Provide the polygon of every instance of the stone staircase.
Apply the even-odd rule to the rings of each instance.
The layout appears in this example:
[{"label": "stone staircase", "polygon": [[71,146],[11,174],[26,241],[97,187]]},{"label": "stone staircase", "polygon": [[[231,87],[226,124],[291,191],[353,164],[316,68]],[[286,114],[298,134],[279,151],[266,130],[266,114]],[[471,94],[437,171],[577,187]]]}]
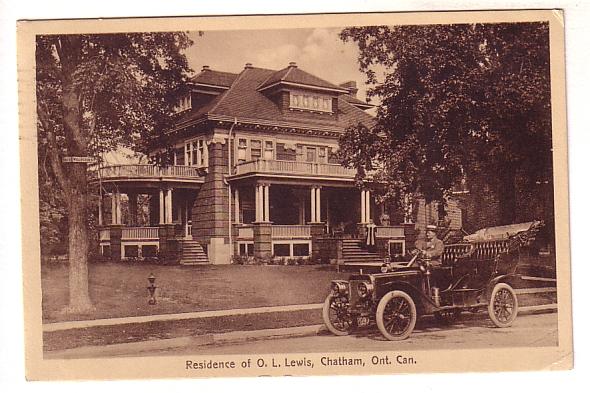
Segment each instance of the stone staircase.
[{"label": "stone staircase", "polygon": [[342,256],[344,264],[351,265],[361,264],[366,263],[378,263],[379,265],[383,262],[383,258],[379,256],[376,252],[369,252],[367,249],[363,248],[363,241],[355,239],[342,239]]},{"label": "stone staircase", "polygon": [[209,263],[207,255],[202,247],[198,241],[192,240],[182,240],[182,246],[180,260],[180,265],[192,265],[207,264]]}]

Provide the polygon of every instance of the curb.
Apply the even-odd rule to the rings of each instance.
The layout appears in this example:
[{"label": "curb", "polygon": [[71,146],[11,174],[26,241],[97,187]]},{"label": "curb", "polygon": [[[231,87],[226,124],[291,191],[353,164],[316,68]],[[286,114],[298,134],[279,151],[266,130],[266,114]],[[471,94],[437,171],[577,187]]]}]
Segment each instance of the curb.
[{"label": "curb", "polygon": [[173,321],[217,317],[242,315],[281,312],[302,311],[322,308],[323,304],[302,304],[298,305],[273,306],[239,309],[216,310],[208,311],[167,314],[141,316],[90,320],[47,323],[43,324],[43,332],[50,332],[74,329],[82,329],[100,326],[111,326],[166,321]]},{"label": "curb", "polygon": [[239,343],[247,341],[263,340],[268,339],[312,336],[320,334],[326,330],[324,325],[309,325],[307,326],[247,331],[236,331],[224,333],[189,336],[175,338],[116,344],[112,344],[101,346],[86,346],[63,350],[51,351],[45,352],[44,358],[49,359],[64,359],[89,358],[123,356],[128,353],[135,353],[128,356],[137,356],[137,352],[156,351],[186,347],[203,346],[217,344]]}]

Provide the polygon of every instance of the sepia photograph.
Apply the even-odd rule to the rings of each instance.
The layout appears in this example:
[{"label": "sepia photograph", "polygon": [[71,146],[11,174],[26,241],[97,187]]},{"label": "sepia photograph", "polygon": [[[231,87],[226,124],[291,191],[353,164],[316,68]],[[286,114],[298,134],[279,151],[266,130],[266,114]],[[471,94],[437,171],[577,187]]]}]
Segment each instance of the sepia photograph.
[{"label": "sepia photograph", "polygon": [[[35,380],[366,374],[571,369],[572,349],[563,13],[552,10],[435,13],[299,15],[92,20],[19,21],[18,28],[21,159],[23,227],[26,345],[27,378]],[[140,369],[127,366],[138,358],[151,360]]]}]

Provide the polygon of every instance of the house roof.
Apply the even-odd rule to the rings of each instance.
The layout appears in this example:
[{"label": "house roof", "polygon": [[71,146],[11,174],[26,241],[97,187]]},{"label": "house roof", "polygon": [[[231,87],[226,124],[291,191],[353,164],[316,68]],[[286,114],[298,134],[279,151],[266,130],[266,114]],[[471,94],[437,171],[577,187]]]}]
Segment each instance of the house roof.
[{"label": "house roof", "polygon": [[[222,73],[218,76],[207,76],[209,81],[216,80],[218,84],[222,78],[230,79],[231,75],[235,75],[229,88],[214,98],[210,102],[203,106],[181,114],[177,120],[177,130],[195,121],[211,119],[236,119],[240,122],[246,122],[289,127],[328,129],[342,133],[348,126],[361,122],[370,128],[374,123],[373,117],[349,102],[352,97],[345,94],[338,94],[338,116],[324,114],[312,118],[308,116],[301,116],[300,112],[281,111],[275,102],[263,92],[259,91],[259,87],[265,85],[273,78],[284,70],[278,71],[254,67],[247,67],[240,74]],[[302,71],[296,75],[310,75],[307,79],[300,78],[291,80],[307,81],[309,83],[317,83],[322,80]],[[337,86],[323,80],[324,85],[343,90]],[[215,74],[219,71],[207,70],[205,74]],[[198,81],[206,80],[202,78]]]},{"label": "house roof", "polygon": [[229,88],[236,78],[237,78],[238,74],[226,72],[216,71],[209,69],[204,69],[198,74],[189,80],[190,82],[196,84],[200,84],[218,86],[222,87]]},{"label": "house roof", "polygon": [[292,62],[291,65],[281,70],[275,72],[266,79],[258,88],[261,91],[274,85],[283,83],[290,84],[300,85],[324,89],[334,90],[343,92],[347,92],[347,90],[341,87],[324,80],[306,72],[300,69]]},{"label": "house roof", "polygon": [[372,108],[375,106],[374,105],[361,100],[353,96],[349,95],[342,95],[342,98],[349,103],[358,107],[360,107],[366,109]]}]

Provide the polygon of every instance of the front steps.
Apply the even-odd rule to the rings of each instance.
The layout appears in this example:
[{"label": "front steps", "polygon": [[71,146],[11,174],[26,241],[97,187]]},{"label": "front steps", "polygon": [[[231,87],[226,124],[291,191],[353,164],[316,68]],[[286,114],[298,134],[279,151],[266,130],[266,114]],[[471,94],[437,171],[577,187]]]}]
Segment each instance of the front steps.
[{"label": "front steps", "polygon": [[209,264],[209,260],[200,243],[194,240],[182,240],[181,247],[180,265],[192,265]]},{"label": "front steps", "polygon": [[342,239],[342,256],[344,264],[354,264],[354,265],[366,263],[378,263],[379,265],[383,263],[383,259],[378,253],[369,251],[365,248],[363,248],[363,243],[361,240],[353,239]]}]

